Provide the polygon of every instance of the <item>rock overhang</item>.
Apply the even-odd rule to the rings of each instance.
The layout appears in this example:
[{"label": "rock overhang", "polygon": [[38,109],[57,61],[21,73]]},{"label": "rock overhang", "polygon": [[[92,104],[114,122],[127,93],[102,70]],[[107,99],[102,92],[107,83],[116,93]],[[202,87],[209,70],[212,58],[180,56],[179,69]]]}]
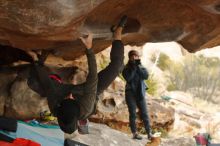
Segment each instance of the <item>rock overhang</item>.
[{"label": "rock overhang", "polygon": [[68,0],[30,1],[29,0],[19,1],[4,1],[0,2],[0,44],[7,45],[25,50],[26,51],[42,49],[53,50],[52,53],[56,56],[61,57],[67,60],[72,60],[84,54],[83,46],[78,37],[87,29],[94,33],[94,49],[96,53],[111,45],[111,34],[110,29],[111,25],[116,24],[122,15],[126,14],[129,18],[122,37],[124,44],[137,45],[142,45],[147,42],[156,42],[175,41],[179,43],[190,52],[195,52],[202,49],[219,45],[220,39],[219,33],[220,29],[218,26],[220,19],[219,11],[220,4],[220,0],[186,0],[182,1],[176,0],[171,0],[167,1],[161,0],[102,0],[92,0],[88,1],[72,0]]}]

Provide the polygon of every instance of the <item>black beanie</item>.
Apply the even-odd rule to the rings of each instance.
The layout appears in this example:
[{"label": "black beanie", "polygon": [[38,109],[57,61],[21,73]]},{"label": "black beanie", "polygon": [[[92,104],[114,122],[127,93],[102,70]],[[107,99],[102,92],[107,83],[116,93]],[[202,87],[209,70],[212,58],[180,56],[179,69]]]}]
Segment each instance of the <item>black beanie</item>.
[{"label": "black beanie", "polygon": [[138,51],[134,50],[130,50],[132,51],[129,51],[128,56],[129,58],[134,55],[140,56],[139,55]]},{"label": "black beanie", "polygon": [[72,99],[66,99],[61,102],[59,108],[58,106],[57,114],[58,122],[60,127],[64,132],[69,133],[73,133],[77,128],[77,123],[80,113],[80,109],[79,105],[77,101]]}]

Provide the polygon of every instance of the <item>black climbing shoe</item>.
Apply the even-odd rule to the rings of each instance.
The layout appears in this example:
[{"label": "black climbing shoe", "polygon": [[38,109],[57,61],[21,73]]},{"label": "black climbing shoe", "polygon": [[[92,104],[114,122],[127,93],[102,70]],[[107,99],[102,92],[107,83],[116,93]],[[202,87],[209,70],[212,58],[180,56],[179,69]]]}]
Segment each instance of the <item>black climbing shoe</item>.
[{"label": "black climbing shoe", "polygon": [[119,27],[124,27],[127,22],[127,15],[123,15],[120,20],[118,24],[117,25],[113,25],[111,28],[111,32],[113,32]]}]

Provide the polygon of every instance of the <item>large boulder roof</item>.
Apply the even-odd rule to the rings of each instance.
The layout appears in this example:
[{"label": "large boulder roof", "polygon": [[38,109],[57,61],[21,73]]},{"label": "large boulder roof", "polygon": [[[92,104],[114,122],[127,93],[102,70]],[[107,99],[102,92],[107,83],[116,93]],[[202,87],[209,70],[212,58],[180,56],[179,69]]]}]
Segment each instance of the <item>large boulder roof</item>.
[{"label": "large boulder roof", "polygon": [[170,1],[162,0],[48,0],[44,1],[34,0],[14,0],[10,1],[0,1],[0,44],[11,46],[25,50],[42,49],[54,49],[53,53],[58,56],[67,59],[74,59],[84,54],[82,45],[78,38],[88,28],[94,35],[94,50],[98,52],[104,49],[111,44],[111,35],[110,28],[112,24],[116,24],[122,15],[126,14],[128,17],[128,22],[124,31],[123,40],[125,44],[136,45],[141,45],[147,42],[154,42],[175,41],[179,42],[182,46],[190,52],[194,52],[209,47],[213,47],[219,45],[220,39],[220,29],[219,25],[220,17],[220,0],[168,0]]}]

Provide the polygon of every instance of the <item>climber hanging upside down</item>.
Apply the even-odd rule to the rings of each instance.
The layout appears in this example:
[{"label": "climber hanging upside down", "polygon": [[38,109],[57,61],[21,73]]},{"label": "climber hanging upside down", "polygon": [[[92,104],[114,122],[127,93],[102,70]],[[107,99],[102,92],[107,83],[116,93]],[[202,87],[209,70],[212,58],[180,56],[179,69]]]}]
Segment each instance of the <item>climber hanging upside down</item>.
[{"label": "climber hanging upside down", "polygon": [[[127,17],[123,16],[119,23],[113,30],[113,39],[111,51],[110,56],[111,61],[107,67],[102,70],[97,74],[97,67],[96,63],[95,56],[92,49],[92,34],[88,34],[87,38],[83,37],[80,38],[86,48],[86,52],[88,64],[88,74],[85,82],[81,84],[77,85],[69,84],[64,84],[59,76],[54,74],[50,75],[45,69],[44,64],[42,60],[34,63],[29,76],[28,80],[28,84],[30,88],[42,96],[47,97],[49,108],[52,114],[57,117],[60,128],[66,133],[72,133],[76,130],[81,126],[77,121],[87,121],[90,115],[92,115],[96,106],[99,96],[111,83],[117,76],[120,72],[123,66],[124,52],[124,46],[121,40],[121,36],[122,30],[126,22]],[[80,133],[88,133],[88,131],[82,132]],[[79,122],[80,124],[85,122]]]}]

